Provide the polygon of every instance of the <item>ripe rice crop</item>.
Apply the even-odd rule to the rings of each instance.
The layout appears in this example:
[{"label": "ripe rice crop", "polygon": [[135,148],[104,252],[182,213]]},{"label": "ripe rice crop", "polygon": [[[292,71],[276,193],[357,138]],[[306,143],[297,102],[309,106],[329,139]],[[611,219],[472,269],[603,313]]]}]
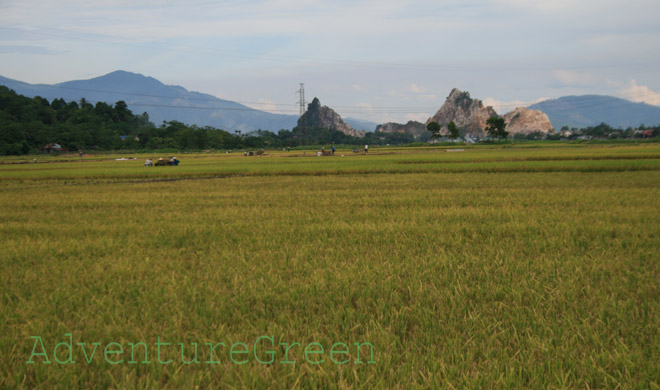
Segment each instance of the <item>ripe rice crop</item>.
[{"label": "ripe rice crop", "polygon": [[[654,145],[609,147],[467,148],[461,153],[445,153],[443,149],[393,150],[367,156],[291,157],[275,152],[263,157],[212,154],[182,155],[180,167],[143,167],[144,158],[132,161],[103,160],[0,165],[0,255],[2,296],[0,307],[0,388],[393,388],[659,388],[660,380],[660,147]],[[143,347],[132,351],[131,344],[144,343],[149,357],[143,359]],[[157,342],[171,343],[158,355]]]}]

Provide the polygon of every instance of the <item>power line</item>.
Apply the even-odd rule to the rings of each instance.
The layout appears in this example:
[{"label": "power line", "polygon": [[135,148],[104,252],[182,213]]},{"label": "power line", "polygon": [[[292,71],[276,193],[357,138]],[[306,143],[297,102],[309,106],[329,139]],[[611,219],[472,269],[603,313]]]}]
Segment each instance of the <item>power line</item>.
[{"label": "power line", "polygon": [[[43,87],[92,92],[99,93],[118,94],[122,95],[169,99],[183,99],[187,101],[213,102],[219,104],[224,103],[223,99],[215,98],[201,98],[173,96],[114,91],[72,87],[57,85],[43,85]],[[440,107],[432,106],[386,106],[362,107],[339,105],[334,105],[331,107],[342,109],[342,111],[361,112],[411,112],[412,109],[417,113],[425,112],[431,110],[436,110]],[[306,103],[304,93],[304,83],[300,83],[300,89],[295,93],[301,95],[298,105],[300,116],[306,111]],[[288,103],[232,101],[225,101],[229,103],[261,105],[268,105],[287,106],[292,104]],[[642,94],[628,94],[628,99],[650,96],[660,93],[660,89],[654,89]],[[496,105],[499,107],[507,107],[514,108],[523,106],[525,107],[542,102],[531,102],[503,104]],[[237,110],[254,110],[254,108],[247,107],[243,108],[223,107],[215,107],[216,109]],[[572,105],[572,107],[589,107],[593,104],[583,101],[577,105]],[[626,98],[612,97],[606,102],[616,102]],[[279,111],[296,112],[292,109],[279,110],[270,110],[271,111]],[[600,100],[593,105],[599,105],[607,103]],[[191,107],[189,108],[200,108],[213,109],[213,107]],[[198,92],[188,92],[191,93],[200,93]],[[184,107],[182,106],[173,106],[176,107]],[[136,105],[138,103],[130,103]]]},{"label": "power line", "polygon": [[[237,108],[217,107],[195,106],[182,106],[159,104],[137,103],[130,103],[130,106],[151,107],[165,108],[186,109],[214,110],[237,111],[257,111],[264,112],[253,108],[246,107],[244,108]],[[289,112],[295,112],[295,110],[272,110],[270,111]]]},{"label": "power line", "polygon": [[[339,109],[344,114],[381,114],[385,113],[394,114],[424,114],[436,112],[439,108],[438,106],[429,107],[411,106],[388,106],[364,107],[333,105],[332,108]],[[44,87],[100,93],[116,94],[132,96],[167,99],[182,99],[186,101],[193,101],[210,102],[219,104],[226,103],[218,98],[200,98],[149,94],[71,87],[59,85],[41,85]],[[193,105],[186,106],[165,104],[130,102],[131,106],[182,109],[241,111],[261,111],[256,108],[248,107],[197,106]],[[555,110],[564,110],[581,109],[608,105],[614,105],[628,102],[624,98],[610,97],[606,100],[601,99],[605,96],[594,95],[594,98],[583,98],[581,102],[565,107],[554,107]],[[294,114],[296,110],[292,104],[255,102],[244,102],[226,101],[227,103],[242,104],[253,104],[287,106],[292,108],[274,109],[268,109],[269,113]],[[298,106],[298,112],[301,117],[305,110],[304,83],[300,83],[300,88],[298,92],[301,96]],[[629,94],[627,98],[640,98],[653,95],[660,91],[656,88],[643,93],[639,94]],[[508,107],[512,108],[531,105],[536,103],[533,102],[519,104],[504,104],[498,105],[499,108]]]}]

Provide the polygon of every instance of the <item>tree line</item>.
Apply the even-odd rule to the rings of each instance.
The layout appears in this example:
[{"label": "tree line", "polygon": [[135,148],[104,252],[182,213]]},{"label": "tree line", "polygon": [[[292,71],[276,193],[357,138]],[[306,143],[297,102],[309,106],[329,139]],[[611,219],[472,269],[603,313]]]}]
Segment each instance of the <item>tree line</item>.
[{"label": "tree line", "polygon": [[[177,121],[164,122],[159,126],[154,126],[146,112],[138,115],[132,113],[124,101],[118,101],[113,105],[103,102],[92,104],[84,99],[77,102],[67,102],[62,98],[49,101],[40,97],[29,98],[18,94],[4,86],[0,86],[0,155],[18,155],[42,152],[56,143],[67,151],[90,150],[108,151],[115,150],[213,150],[293,147],[313,145],[362,145],[409,144],[417,141],[412,134],[369,132],[362,138],[354,137],[332,129],[315,128],[298,126],[291,130],[281,129],[277,133],[266,130],[259,130],[245,134],[237,130],[232,132],[207,126],[187,125]],[[514,136],[530,139],[573,139],[585,136],[597,138],[625,138],[656,137],[660,136],[657,128],[651,133],[641,136],[639,130],[649,129],[643,126],[638,129],[614,129],[606,123],[583,129],[566,129],[554,134],[534,133]],[[506,138],[508,134],[502,119],[496,118],[489,122],[488,133],[495,138]],[[452,122],[448,127],[448,137],[459,138],[459,128]],[[427,128],[436,137],[440,137],[440,126],[432,121]]]},{"label": "tree line", "polygon": [[[442,133],[442,127],[438,122],[432,121],[426,125],[427,131],[429,131],[432,138],[439,138],[445,136],[451,139],[458,139],[460,136],[460,129],[453,120],[448,123],[445,134]],[[500,139],[508,137],[509,133],[506,129],[506,124],[504,118],[497,116],[493,116],[488,119],[484,130],[487,135],[493,138]]]},{"label": "tree line", "polygon": [[407,134],[369,133],[363,138],[353,137],[336,130],[302,127],[276,132],[260,130],[246,134],[238,130],[228,131],[207,126],[187,125],[177,121],[164,122],[159,126],[154,125],[146,112],[138,115],[132,113],[124,101],[119,101],[112,105],[102,102],[92,104],[84,99],[77,102],[67,102],[61,98],[50,101],[40,97],[29,98],[18,94],[4,86],[0,86],[0,155],[17,155],[40,152],[55,144],[68,151],[113,150],[161,150],[165,149],[188,150],[293,147],[309,145],[340,144],[356,145],[365,144],[405,144],[414,142],[414,136]]},{"label": "tree line", "polygon": [[[595,126],[589,126],[585,128],[571,128],[564,126],[557,132],[547,133],[540,131],[528,133],[516,133],[511,136],[517,140],[557,140],[598,139],[635,139],[656,138],[660,137],[660,126],[649,127],[642,124],[636,129],[629,127],[626,129],[615,128],[605,123],[601,123]],[[485,133],[490,137],[494,139],[505,139],[511,135],[506,129],[506,124],[504,118],[497,116],[493,116],[487,120],[487,124],[485,128]],[[443,134],[441,125],[436,122],[431,122],[426,125],[427,129],[431,134],[432,138],[446,137],[452,139],[456,139],[460,137],[460,130],[453,120],[447,125],[447,129]]]}]

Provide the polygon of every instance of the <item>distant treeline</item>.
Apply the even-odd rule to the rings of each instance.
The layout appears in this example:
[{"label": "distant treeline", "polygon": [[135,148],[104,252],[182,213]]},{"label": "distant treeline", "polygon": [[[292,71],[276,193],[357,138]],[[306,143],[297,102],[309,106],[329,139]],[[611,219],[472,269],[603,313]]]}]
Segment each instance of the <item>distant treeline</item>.
[{"label": "distant treeline", "polygon": [[559,132],[552,134],[547,134],[542,132],[522,133],[515,134],[513,138],[517,140],[570,140],[568,141],[587,139],[603,140],[630,139],[641,139],[656,138],[660,137],[660,125],[650,127],[641,124],[638,128],[629,127],[626,129],[615,128],[605,123],[601,123],[595,126],[591,126],[584,128],[570,128],[567,126],[562,127]]},{"label": "distant treeline", "polygon": [[92,104],[83,99],[78,102],[67,102],[62,99],[56,99],[51,102],[41,97],[29,98],[18,94],[4,86],[0,86],[0,155],[16,155],[55,150],[83,151],[98,150],[156,150],[167,149],[188,150],[292,147],[308,145],[339,144],[355,145],[366,144],[406,144],[414,141],[414,136],[407,134],[368,133],[365,138],[352,137],[341,132],[327,129],[297,128],[290,130],[281,130],[277,133],[261,130],[247,134],[236,131],[231,132],[210,127],[190,126],[177,121],[164,122],[158,127],[151,122],[147,113],[136,115],[131,112],[124,101],[119,101],[112,105],[102,102]]},{"label": "distant treeline", "polygon": [[[50,101],[40,97],[29,98],[18,94],[4,86],[0,86],[0,155],[18,155],[48,151],[133,150],[213,150],[293,147],[311,145],[386,145],[409,144],[416,141],[413,135],[397,133],[368,133],[362,138],[350,136],[336,130],[315,128],[297,128],[276,132],[260,130],[246,134],[236,131],[231,132],[211,127],[190,126],[177,121],[164,122],[158,127],[151,122],[147,113],[136,115],[131,112],[124,101],[119,101],[112,105],[102,102],[92,104],[83,99],[78,102],[67,102],[61,98]],[[565,128],[553,135],[538,133],[514,135],[515,139],[567,139],[572,140],[586,137],[598,139],[647,138],[660,136],[659,128],[617,129],[604,123],[584,129]]]}]

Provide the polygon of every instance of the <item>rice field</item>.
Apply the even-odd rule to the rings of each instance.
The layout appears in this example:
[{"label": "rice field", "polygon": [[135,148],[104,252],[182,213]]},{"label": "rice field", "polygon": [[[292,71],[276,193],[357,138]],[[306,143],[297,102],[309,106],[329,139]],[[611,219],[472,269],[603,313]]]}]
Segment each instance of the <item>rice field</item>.
[{"label": "rice field", "polygon": [[373,148],[367,156],[340,149],[333,157],[315,157],[315,151],[267,152],[267,156],[245,157],[238,153],[182,154],[179,167],[143,167],[147,155],[49,156],[7,159],[0,166],[0,315],[0,388],[276,389],[597,388],[660,389],[660,144],[529,147],[469,147],[449,153],[447,148]]}]

